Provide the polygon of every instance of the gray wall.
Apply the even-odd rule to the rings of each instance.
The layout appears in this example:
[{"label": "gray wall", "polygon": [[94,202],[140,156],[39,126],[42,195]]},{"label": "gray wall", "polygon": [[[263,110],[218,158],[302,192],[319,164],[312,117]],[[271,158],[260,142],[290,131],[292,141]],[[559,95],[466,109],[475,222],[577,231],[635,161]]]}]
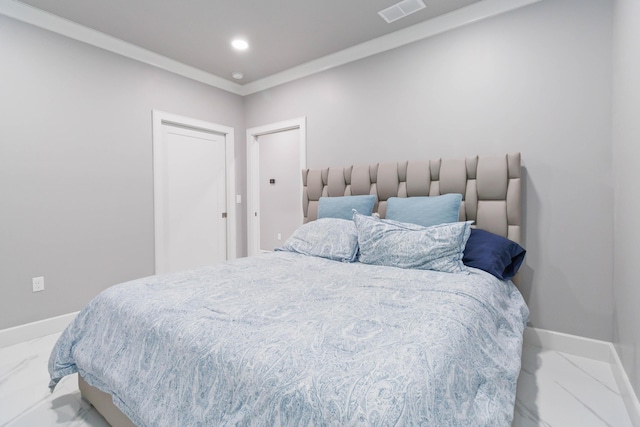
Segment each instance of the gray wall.
[{"label": "gray wall", "polygon": [[614,3],[613,62],[613,169],[615,198],[614,209],[614,317],[614,344],[637,395],[640,395],[640,289],[638,282],[638,261],[640,257],[640,229],[637,223],[640,216],[640,192],[635,181],[635,175],[640,167],[640,64],[640,27],[637,22],[640,15],[640,2],[636,0],[616,0]]},{"label": "gray wall", "polygon": [[[119,282],[152,274],[154,270],[152,145],[151,110],[155,109],[235,127],[237,192],[244,195],[245,179],[245,130],[242,98],[8,18],[0,15],[0,266],[0,329],[79,310],[102,289]],[[238,253],[246,253],[243,203],[238,210]],[[31,277],[44,276],[46,291],[32,294]]]},{"label": "gray wall", "polygon": [[612,5],[607,0],[552,0],[539,3],[244,98],[247,127],[306,115],[308,167],[338,166],[415,158],[458,157],[476,153],[488,155],[522,151],[524,170],[525,245],[528,253],[520,284],[530,309],[532,326],[611,341],[613,328],[612,265],[612,229],[613,205],[611,155],[611,81]]}]

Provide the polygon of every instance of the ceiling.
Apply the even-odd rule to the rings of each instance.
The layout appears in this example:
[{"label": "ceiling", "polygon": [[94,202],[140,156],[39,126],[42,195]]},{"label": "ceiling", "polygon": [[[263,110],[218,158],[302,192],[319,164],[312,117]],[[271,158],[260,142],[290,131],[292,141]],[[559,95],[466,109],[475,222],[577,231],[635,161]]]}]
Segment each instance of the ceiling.
[{"label": "ceiling", "polygon": [[[424,0],[426,8],[388,25],[377,13],[399,1],[397,0],[129,0],[21,0],[21,2],[135,45],[232,82],[244,85],[326,56],[451,12],[477,2],[479,0]],[[236,37],[242,37],[250,43],[249,49],[242,52],[235,51],[229,43]],[[232,73],[238,71],[244,74],[243,80],[233,80]]]}]

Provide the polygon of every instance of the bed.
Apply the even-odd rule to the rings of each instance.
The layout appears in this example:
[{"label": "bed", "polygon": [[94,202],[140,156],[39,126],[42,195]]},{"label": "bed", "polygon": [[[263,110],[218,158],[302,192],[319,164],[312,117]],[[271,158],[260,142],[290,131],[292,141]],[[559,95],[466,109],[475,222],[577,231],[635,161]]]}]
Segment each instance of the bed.
[{"label": "bed", "polygon": [[[92,300],[62,334],[52,352],[49,363],[52,390],[61,378],[78,371],[81,394],[114,426],[315,425],[360,425],[509,426],[512,420],[524,329],[529,311],[513,281],[462,262],[474,229],[500,238],[514,249],[520,241],[520,154],[391,163],[303,171],[305,223],[279,251],[187,271],[143,278],[111,287]],[[456,208],[458,221],[434,226],[413,225],[387,219],[387,214],[404,215],[403,203],[409,198],[429,201],[448,195],[460,195]],[[446,233],[455,233],[458,252],[444,268],[439,257],[426,268],[414,268],[411,262],[426,263],[424,256],[413,256],[424,249],[425,239],[438,245]],[[370,212],[348,212],[354,220],[326,216],[327,206],[340,205],[359,197],[374,196]],[[395,253],[375,251],[390,242],[377,239],[381,236],[402,247]],[[408,264],[397,256],[404,251],[412,257]]]}]

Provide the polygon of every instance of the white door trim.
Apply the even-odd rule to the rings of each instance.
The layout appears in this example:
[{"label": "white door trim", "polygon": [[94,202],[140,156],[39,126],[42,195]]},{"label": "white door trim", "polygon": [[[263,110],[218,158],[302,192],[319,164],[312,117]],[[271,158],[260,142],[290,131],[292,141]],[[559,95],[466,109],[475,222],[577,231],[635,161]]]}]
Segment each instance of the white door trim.
[{"label": "white door trim", "polygon": [[[236,235],[235,192],[235,177],[234,128],[209,122],[168,113],[152,109],[153,129],[153,159],[154,165],[159,161],[160,150],[158,146],[162,140],[162,126],[168,124],[221,134],[225,137],[226,190],[226,209],[227,215],[226,230],[227,240],[226,245],[227,259],[236,259]],[[154,167],[154,190],[155,264],[155,268],[162,263],[161,257],[164,252],[160,246],[164,240],[164,219],[161,207],[164,201],[162,192],[155,183],[161,182],[158,169]]]},{"label": "white door trim", "polygon": [[[299,170],[306,169],[306,117],[301,117],[293,119],[247,129],[247,202],[247,247],[249,256],[256,255],[261,253],[259,246],[260,227],[259,214],[260,199],[259,180],[259,156],[258,137],[264,135],[296,129],[299,129],[299,148],[300,158]],[[302,185],[299,199],[302,204]]]}]

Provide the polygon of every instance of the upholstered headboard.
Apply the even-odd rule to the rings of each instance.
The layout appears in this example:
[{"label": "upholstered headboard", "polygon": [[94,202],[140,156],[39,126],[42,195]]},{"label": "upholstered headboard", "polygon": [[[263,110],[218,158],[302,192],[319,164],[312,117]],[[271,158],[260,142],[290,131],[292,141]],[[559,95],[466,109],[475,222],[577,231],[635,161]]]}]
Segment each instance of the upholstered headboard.
[{"label": "upholstered headboard", "polygon": [[304,223],[317,219],[318,205],[320,197],[334,197],[354,195],[376,195],[378,201],[374,209],[383,218],[385,217],[387,200],[391,197],[434,196],[450,193],[459,193],[464,196],[460,211],[460,220],[474,220],[477,227],[508,238],[521,244],[521,165],[520,152],[497,157],[478,156],[461,159],[441,159],[426,161],[409,161],[389,163],[381,163],[363,166],[350,166],[343,168],[307,169],[302,171],[304,191],[303,196]]}]

